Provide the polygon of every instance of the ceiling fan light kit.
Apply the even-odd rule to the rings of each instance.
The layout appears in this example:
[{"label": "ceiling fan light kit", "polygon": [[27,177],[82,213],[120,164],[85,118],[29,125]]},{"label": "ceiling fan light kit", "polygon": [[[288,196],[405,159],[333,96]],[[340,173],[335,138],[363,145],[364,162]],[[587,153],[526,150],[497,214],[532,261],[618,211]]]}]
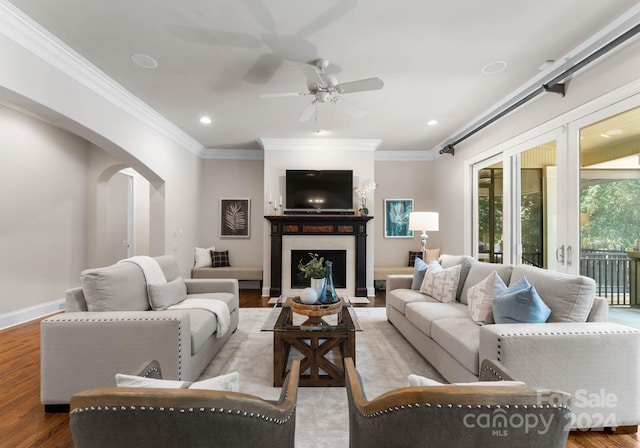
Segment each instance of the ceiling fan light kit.
[{"label": "ceiling fan light kit", "polygon": [[365,110],[345,100],[340,95],[350,93],[382,89],[384,85],[383,81],[378,78],[371,78],[353,81],[345,83],[339,83],[335,77],[327,76],[325,72],[329,65],[329,61],[322,57],[300,67],[307,80],[308,92],[295,92],[263,94],[259,97],[266,98],[312,95],[313,99],[309,105],[305,108],[299,118],[300,122],[308,121],[315,112],[315,118],[317,121],[317,107],[318,103],[327,103],[340,104],[344,106],[345,111],[356,118],[360,118],[367,114]]}]

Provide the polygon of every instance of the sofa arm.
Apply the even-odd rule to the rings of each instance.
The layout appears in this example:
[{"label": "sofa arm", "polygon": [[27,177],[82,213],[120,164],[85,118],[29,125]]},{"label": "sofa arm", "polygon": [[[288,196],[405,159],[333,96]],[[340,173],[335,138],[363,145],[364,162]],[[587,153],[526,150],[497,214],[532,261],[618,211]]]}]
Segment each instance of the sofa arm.
[{"label": "sofa arm", "polygon": [[184,279],[187,289],[187,294],[198,294],[222,292],[231,293],[239,297],[239,284],[237,279]]},{"label": "sofa arm", "polygon": [[130,373],[148,359],[155,359],[162,365],[165,378],[192,381],[190,319],[189,312],[182,310],[161,311],[81,312],[59,314],[41,321],[41,400],[44,405],[68,404],[71,395],[85,389],[115,386],[115,373]]},{"label": "sofa arm", "polygon": [[386,290],[389,291],[396,289],[410,289],[413,281],[413,275],[405,274],[394,274],[386,276]]},{"label": "sofa arm", "polygon": [[640,363],[640,330],[618,324],[602,322],[581,323],[509,324],[486,325],[480,328],[479,359],[496,359],[510,371],[514,379],[523,381],[529,386],[561,390],[572,394],[573,415],[572,428],[593,428],[637,425],[640,421],[640,379],[637,374]]}]

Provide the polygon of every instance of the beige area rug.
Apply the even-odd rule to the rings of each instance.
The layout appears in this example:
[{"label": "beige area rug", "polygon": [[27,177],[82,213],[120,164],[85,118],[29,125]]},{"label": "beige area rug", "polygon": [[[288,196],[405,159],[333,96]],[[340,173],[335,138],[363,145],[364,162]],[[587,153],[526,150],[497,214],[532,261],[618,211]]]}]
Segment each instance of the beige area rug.
[{"label": "beige area rug", "polygon": [[[357,369],[362,376],[366,395],[370,399],[392,389],[407,386],[407,374],[413,373],[444,381],[431,365],[419,354],[387,320],[384,308],[354,308],[363,331],[357,333],[356,340]],[[259,330],[272,310],[268,308],[241,308],[240,313],[240,323],[238,329],[203,373],[201,379],[235,371],[240,373],[240,391],[272,400],[278,400],[281,389],[273,387],[273,332]],[[348,408],[345,388],[316,388],[304,387],[299,389],[296,419],[296,448],[348,448]]]},{"label": "beige area rug", "polygon": [[[370,300],[366,297],[350,297],[349,300],[352,304],[369,304]],[[276,305],[278,302],[281,298],[275,297],[273,297],[269,299],[268,304]]]}]

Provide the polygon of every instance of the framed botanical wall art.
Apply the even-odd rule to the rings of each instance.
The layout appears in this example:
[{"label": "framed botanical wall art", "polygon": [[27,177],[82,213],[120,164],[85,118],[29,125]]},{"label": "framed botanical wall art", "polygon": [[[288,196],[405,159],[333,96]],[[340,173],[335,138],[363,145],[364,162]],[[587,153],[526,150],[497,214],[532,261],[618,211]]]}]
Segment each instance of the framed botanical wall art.
[{"label": "framed botanical wall art", "polygon": [[248,238],[250,235],[250,199],[220,199],[220,237],[233,237]]},{"label": "framed botanical wall art", "polygon": [[384,199],[384,238],[413,238],[413,231],[409,229],[409,215],[413,210],[413,199]]}]

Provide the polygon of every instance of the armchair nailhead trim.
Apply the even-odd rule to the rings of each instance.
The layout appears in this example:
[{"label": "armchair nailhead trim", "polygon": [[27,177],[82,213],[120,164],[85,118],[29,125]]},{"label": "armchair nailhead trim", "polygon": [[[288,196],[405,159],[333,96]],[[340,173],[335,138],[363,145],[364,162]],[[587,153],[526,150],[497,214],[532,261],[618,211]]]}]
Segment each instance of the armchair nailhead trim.
[{"label": "armchair nailhead trim", "polygon": [[[439,403],[434,406],[440,410],[444,407],[452,409],[453,408],[461,409],[464,407],[468,409],[508,409],[512,408],[517,409],[521,408],[526,409],[530,407],[534,409],[549,409],[549,408],[566,410],[571,411],[571,407],[567,405],[548,404],[544,405],[494,405],[473,405],[469,404],[465,405],[459,404],[441,404]],[[413,403],[415,404],[410,404],[391,407],[378,411],[366,414],[360,413],[361,416],[367,418],[373,418],[381,416],[385,414],[396,412],[403,410],[410,409],[413,407],[420,408],[421,404],[419,403]],[[430,403],[424,403],[425,408],[430,408],[434,405]]]},{"label": "armchair nailhead trim", "polygon": [[483,370],[484,371],[490,371],[496,377],[500,380],[503,381],[504,379],[500,373],[491,367],[489,366],[485,366]]},{"label": "armchair nailhead trim", "polygon": [[[225,414],[238,415],[246,417],[255,418],[271,423],[282,425],[290,421],[295,411],[296,406],[294,405],[290,413],[284,418],[277,418],[268,416],[264,414],[257,413],[240,410],[227,409],[223,408],[181,408],[177,409],[179,413],[192,413],[196,412],[203,413],[207,412]],[[156,410],[153,407],[149,407],[143,406],[139,407],[133,406],[125,407],[127,406],[113,407],[113,408],[97,406],[99,407],[89,406],[91,407],[75,408],[71,410],[70,414],[76,414],[99,411],[145,411],[147,412]],[[159,407],[158,411],[163,412],[168,408]],[[176,408],[171,407],[167,409],[171,412],[176,411]]]}]

